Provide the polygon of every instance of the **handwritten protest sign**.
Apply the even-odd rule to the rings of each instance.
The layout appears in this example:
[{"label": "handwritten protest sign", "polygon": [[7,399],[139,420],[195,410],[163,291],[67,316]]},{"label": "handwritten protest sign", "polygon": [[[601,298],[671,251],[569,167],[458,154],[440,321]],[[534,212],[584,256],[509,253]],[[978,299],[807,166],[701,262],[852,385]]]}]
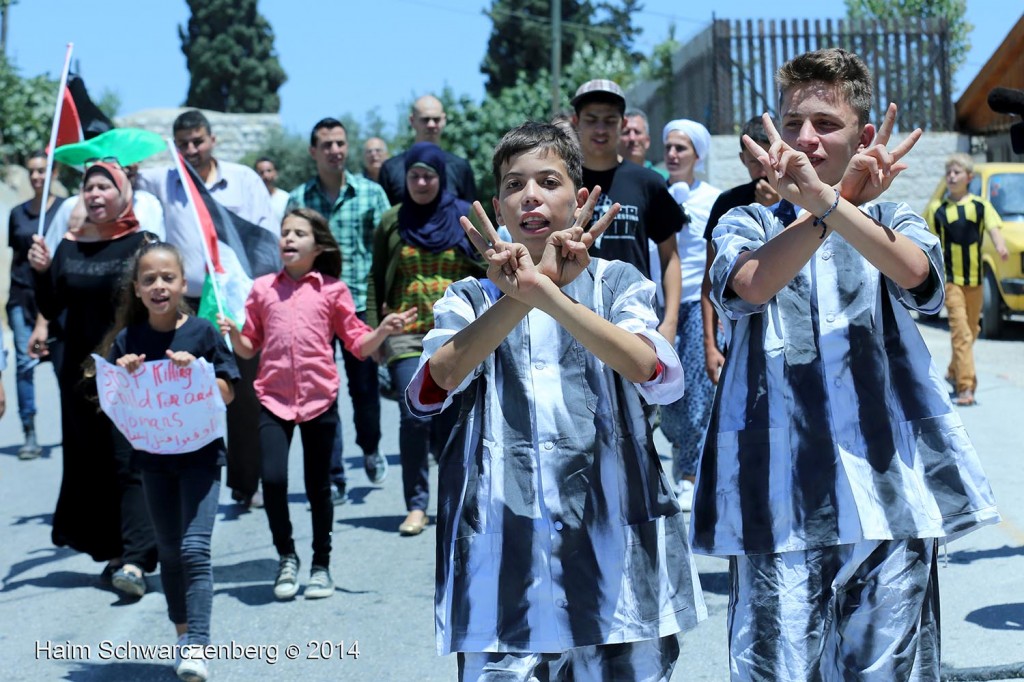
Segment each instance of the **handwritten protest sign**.
[{"label": "handwritten protest sign", "polygon": [[96,379],[101,408],[135,449],[158,454],[180,454],[194,451],[224,435],[222,416],[226,408],[215,380],[213,366],[201,357],[185,368],[176,367],[170,360],[144,362],[134,374],[93,354],[96,364]]}]

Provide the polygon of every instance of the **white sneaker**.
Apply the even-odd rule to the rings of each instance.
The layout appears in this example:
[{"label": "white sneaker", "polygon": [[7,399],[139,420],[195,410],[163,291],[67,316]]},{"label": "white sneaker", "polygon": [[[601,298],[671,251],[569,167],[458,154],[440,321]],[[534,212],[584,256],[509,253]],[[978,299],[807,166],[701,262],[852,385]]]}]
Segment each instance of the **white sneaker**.
[{"label": "white sneaker", "polygon": [[298,591],[298,572],[300,564],[298,557],[294,554],[289,554],[281,557],[279,561],[279,569],[274,586],[274,596],[279,600],[285,600],[292,599]]},{"label": "white sneaker", "polygon": [[176,670],[177,677],[184,682],[206,682],[209,677],[209,672],[207,663],[201,656],[202,648],[198,646],[193,646],[190,650],[195,653],[195,657],[190,657],[188,649],[183,652],[184,655]]},{"label": "white sneaker", "polygon": [[676,490],[678,500],[682,511],[687,512],[691,511],[693,503],[694,483],[683,478],[677,485]]},{"label": "white sneaker", "polygon": [[176,643],[175,652],[175,657],[173,665],[175,672],[175,674],[183,659],[181,655],[182,649],[188,646],[188,632],[180,635]]}]

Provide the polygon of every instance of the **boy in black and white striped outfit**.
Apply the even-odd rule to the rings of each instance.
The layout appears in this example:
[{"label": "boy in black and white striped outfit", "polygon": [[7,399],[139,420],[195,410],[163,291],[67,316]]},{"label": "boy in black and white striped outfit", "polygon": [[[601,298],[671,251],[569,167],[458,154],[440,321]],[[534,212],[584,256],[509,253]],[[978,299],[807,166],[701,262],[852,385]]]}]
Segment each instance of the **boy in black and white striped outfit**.
[{"label": "boy in black and white striped outfit", "polygon": [[921,217],[901,203],[877,201],[905,165],[900,161],[921,136],[918,129],[892,150],[885,149],[897,115],[892,103],[878,132],[867,120],[872,100],[870,73],[861,58],[838,48],[798,55],[779,70],[781,135],[764,115],[771,146],[767,152],[745,136],[744,141],[784,200],[774,210],[755,205],[734,209],[723,217],[713,234],[717,255],[711,269],[712,301],[733,328],[698,475],[691,531],[693,550],[730,558],[729,653],[733,680],[937,680],[939,676],[939,626],[936,540],[952,538],[999,519],[979,461],[908,310],[936,313],[943,305],[943,262],[938,242]]},{"label": "boy in black and white striped outfit", "polygon": [[474,207],[477,229],[464,217],[461,224],[489,266],[487,280],[468,278],[452,284],[434,308],[435,326],[425,337],[421,364],[405,394],[412,413],[426,415],[461,407],[459,420],[439,460],[437,581],[434,605],[438,654],[458,653],[459,680],[584,680],[668,682],[680,653],[677,633],[693,627],[707,615],[686,539],[683,515],[656,453],[645,407],[677,400],[683,389],[683,375],[674,349],[659,333],[653,306],[654,285],[629,263],[590,258],[586,250],[614,219],[619,207],[615,203],[586,233],[600,189],[582,190],[582,154],[570,133],[553,125],[529,122],[505,134],[495,151],[493,165],[498,192],[493,208],[513,239],[502,241],[478,202]]}]

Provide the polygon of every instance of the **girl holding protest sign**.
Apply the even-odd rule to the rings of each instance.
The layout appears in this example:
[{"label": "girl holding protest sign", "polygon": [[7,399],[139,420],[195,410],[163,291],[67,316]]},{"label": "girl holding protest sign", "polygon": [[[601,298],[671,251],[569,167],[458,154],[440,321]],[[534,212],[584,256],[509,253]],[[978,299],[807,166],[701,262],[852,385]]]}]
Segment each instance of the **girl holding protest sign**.
[{"label": "girl holding protest sign", "polygon": [[[209,645],[213,589],[211,539],[220,490],[221,466],[225,464],[226,450],[223,438],[218,437],[195,451],[168,455],[135,450],[131,454],[142,470],[144,489],[157,540],[161,580],[168,605],[168,616],[176,627],[179,647]],[[160,377],[187,372],[197,358],[203,358],[213,366],[217,386],[225,404],[233,399],[233,384],[239,377],[234,357],[216,328],[207,320],[190,315],[182,300],[186,288],[181,254],[171,245],[159,242],[142,246],[129,271],[132,285],[124,289],[115,325],[101,347],[101,353],[134,376],[162,368],[146,361],[167,360],[178,372],[162,371]],[[197,657],[178,661],[175,672],[183,679],[207,679],[206,662]],[[120,448],[131,448],[126,438],[118,432],[114,439]],[[162,397],[158,395],[152,399],[176,405],[175,396]],[[164,378],[164,386],[174,384]]]},{"label": "girl holding protest sign", "polygon": [[336,334],[350,352],[362,359],[376,350],[389,335],[400,333],[416,318],[416,308],[387,315],[375,330],[356,317],[354,302],[347,286],[340,279],[342,255],[323,215],[307,208],[289,211],[282,224],[280,244],[283,271],[257,279],[246,303],[244,327],[241,332],[229,318],[219,317],[222,332],[230,334],[235,353],[246,359],[261,351],[255,389],[262,406],[259,429],[265,507],[274,543],[280,557],[274,592],[276,599],[290,599],[297,593],[299,561],[295,551],[287,499],[287,458],[292,435],[298,423],[303,443],[305,489],[312,515],[313,551],[310,579],[304,594],[306,598],[331,597],[335,588],[329,570],[333,508],[331,499],[330,460],[338,417],[335,405],[340,384],[331,341]]}]

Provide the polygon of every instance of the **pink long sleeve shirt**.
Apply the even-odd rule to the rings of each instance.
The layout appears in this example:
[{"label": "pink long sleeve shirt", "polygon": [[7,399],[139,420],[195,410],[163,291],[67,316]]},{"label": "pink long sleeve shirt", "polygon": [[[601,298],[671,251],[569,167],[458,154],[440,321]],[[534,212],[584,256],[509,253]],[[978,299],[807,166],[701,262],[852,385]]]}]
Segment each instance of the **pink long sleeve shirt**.
[{"label": "pink long sleeve shirt", "polygon": [[323,413],[335,402],[339,389],[339,378],[333,352],[333,336],[338,335],[347,350],[360,358],[358,341],[373,330],[356,316],[354,301],[347,286],[339,280],[312,270],[296,282],[283,270],[276,274],[262,276],[256,280],[246,303],[246,321],[242,332],[261,353],[258,374],[254,387],[260,403],[278,417],[298,423],[308,421]]}]

